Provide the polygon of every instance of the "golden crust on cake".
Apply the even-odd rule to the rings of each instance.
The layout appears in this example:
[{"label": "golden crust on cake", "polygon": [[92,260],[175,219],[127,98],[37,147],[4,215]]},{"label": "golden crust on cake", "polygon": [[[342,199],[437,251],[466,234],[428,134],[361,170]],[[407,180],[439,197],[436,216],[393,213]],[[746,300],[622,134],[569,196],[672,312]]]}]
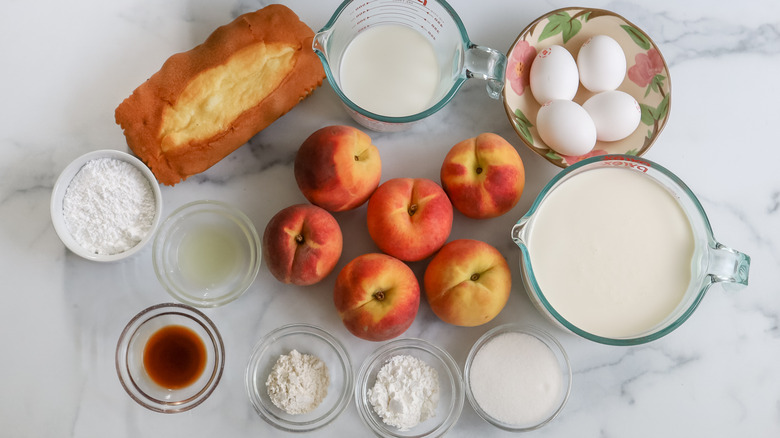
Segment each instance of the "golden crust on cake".
[{"label": "golden crust on cake", "polygon": [[319,59],[311,48],[314,32],[287,7],[275,4],[238,17],[229,24],[219,27],[201,44],[191,50],[171,56],[162,67],[118,106],[115,112],[116,121],[123,129],[130,149],[150,167],[161,184],[174,185],[190,176],[204,171],[245,143],[252,137],[291,109],[321,84],[325,74]]}]

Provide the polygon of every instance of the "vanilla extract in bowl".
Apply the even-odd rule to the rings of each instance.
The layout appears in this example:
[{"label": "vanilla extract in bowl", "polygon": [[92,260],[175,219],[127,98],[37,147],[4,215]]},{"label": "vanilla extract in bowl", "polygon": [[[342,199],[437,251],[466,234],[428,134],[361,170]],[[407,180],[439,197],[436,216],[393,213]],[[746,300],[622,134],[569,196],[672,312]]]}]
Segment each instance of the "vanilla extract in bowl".
[{"label": "vanilla extract in bowl", "polygon": [[206,347],[202,339],[193,330],[181,325],[170,325],[161,328],[150,336],[144,347],[143,360],[145,371],[156,384],[169,389],[180,389],[191,385],[197,381],[205,369],[207,356]]},{"label": "vanilla extract in bowl", "polygon": [[191,306],[175,303],[165,303],[155,305],[143,310],[130,320],[120,336],[117,345],[115,364],[120,383],[132,399],[145,408],[162,413],[177,413],[192,409],[207,399],[221,379],[225,358],[224,344],[217,328],[207,316]]}]

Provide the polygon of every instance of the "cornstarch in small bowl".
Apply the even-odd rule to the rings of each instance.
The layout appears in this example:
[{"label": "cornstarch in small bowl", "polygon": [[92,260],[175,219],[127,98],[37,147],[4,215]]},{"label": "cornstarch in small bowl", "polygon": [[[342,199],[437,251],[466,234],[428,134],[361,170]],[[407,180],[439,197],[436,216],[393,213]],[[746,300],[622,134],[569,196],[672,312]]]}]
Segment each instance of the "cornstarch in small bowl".
[{"label": "cornstarch in small bowl", "polygon": [[458,365],[448,352],[428,341],[417,338],[399,338],[383,344],[365,359],[356,377],[355,396],[358,413],[364,424],[377,436],[385,438],[431,438],[444,436],[451,430],[460,416],[465,399],[462,374]]},{"label": "cornstarch in small bowl", "polygon": [[368,390],[368,398],[374,410],[382,419],[384,423],[403,431],[408,430],[431,417],[435,416],[439,398],[439,384],[437,371],[422,360],[410,355],[396,355],[389,359],[378,372],[374,386]]}]

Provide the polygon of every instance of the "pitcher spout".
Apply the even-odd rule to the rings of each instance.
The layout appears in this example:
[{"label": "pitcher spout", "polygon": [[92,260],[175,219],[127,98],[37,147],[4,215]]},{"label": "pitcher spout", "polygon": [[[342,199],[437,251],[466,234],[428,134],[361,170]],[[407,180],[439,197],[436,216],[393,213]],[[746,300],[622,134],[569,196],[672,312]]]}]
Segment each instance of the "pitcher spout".
[{"label": "pitcher spout", "polygon": [[514,225],[511,231],[511,236],[513,241],[519,246],[526,246],[525,230],[528,222],[528,218],[522,218]]},{"label": "pitcher spout", "polygon": [[320,31],[316,33],[313,39],[312,45],[312,49],[323,59],[327,59],[327,53],[326,48],[328,39],[333,30],[328,28]]}]

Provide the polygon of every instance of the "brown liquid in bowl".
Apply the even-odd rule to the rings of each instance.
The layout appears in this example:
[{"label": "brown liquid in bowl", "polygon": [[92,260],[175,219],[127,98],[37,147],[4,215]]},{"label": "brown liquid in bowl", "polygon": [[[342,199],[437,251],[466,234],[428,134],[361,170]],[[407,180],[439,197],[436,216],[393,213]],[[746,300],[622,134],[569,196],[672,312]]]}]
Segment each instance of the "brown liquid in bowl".
[{"label": "brown liquid in bowl", "polygon": [[178,325],[171,325],[162,328],[151,335],[144,348],[143,358],[144,368],[151,379],[160,386],[170,389],[179,389],[189,386],[199,379],[205,368],[207,355],[205,344],[198,334],[186,327]]}]

